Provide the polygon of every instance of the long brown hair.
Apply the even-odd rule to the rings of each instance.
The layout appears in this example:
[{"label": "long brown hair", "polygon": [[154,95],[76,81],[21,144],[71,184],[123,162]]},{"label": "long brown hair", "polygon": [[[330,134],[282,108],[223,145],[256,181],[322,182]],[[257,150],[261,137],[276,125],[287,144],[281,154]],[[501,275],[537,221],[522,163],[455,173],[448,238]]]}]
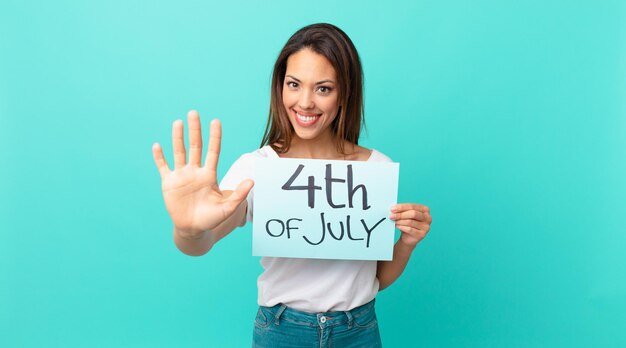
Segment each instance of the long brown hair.
[{"label": "long brown hair", "polygon": [[344,153],[343,139],[357,145],[361,128],[364,124],[363,107],[363,75],[361,63],[356,48],[348,36],[341,29],[331,24],[319,23],[303,27],[291,36],[281,51],[275,63],[272,76],[270,106],[269,115],[261,145],[261,147],[269,144],[277,153],[283,153],[289,150],[294,132],[283,103],[282,94],[287,65],[289,56],[305,48],[309,49],[325,57],[332,65],[337,74],[339,109],[338,114],[330,126],[336,142],[338,151]]}]

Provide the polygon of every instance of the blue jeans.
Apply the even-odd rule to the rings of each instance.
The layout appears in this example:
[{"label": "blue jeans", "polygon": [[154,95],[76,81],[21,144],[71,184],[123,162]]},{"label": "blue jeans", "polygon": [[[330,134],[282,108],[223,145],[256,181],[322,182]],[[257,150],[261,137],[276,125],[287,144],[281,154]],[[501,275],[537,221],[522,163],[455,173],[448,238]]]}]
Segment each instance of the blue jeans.
[{"label": "blue jeans", "polygon": [[270,348],[275,347],[286,348],[293,347],[328,348],[332,347],[343,348],[357,347],[359,348],[382,347],[377,320],[374,307],[375,299],[368,303],[348,311],[338,311],[318,313],[309,313],[293,309],[281,304],[270,307],[260,306],[255,319],[252,348]]}]

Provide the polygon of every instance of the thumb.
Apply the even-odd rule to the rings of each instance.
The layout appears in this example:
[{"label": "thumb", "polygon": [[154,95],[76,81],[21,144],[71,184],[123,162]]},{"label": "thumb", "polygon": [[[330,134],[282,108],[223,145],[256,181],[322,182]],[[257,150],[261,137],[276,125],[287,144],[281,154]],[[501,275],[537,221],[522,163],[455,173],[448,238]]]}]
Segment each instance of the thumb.
[{"label": "thumb", "polygon": [[254,185],[254,181],[250,179],[246,179],[239,183],[237,187],[232,193],[226,200],[225,205],[226,203],[228,213],[232,214],[242,201],[246,199],[249,193]]}]

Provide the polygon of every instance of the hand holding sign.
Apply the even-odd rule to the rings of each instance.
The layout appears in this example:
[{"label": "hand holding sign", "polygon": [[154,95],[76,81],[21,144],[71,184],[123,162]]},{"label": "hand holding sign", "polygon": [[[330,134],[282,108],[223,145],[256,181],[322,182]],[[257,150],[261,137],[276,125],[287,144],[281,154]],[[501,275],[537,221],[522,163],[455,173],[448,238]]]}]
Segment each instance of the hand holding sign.
[{"label": "hand holding sign", "polygon": [[162,190],[167,210],[176,228],[188,238],[198,238],[206,231],[214,228],[226,220],[246,197],[253,185],[252,180],[246,180],[240,183],[236,190],[227,196],[218,188],[217,173],[217,165],[219,157],[221,142],[221,125],[218,119],[211,121],[209,144],[204,166],[201,166],[202,146],[201,124],[198,113],[190,110],[188,116],[190,143],[189,160],[187,164],[184,142],[183,122],[180,120],[174,121],[172,135],[175,169],[171,171],[163,155],[162,149],[158,143],[153,144],[153,157],[162,179]]},{"label": "hand holding sign", "polygon": [[395,221],[397,227],[402,233],[400,241],[411,247],[415,247],[426,235],[429,231],[432,220],[429,209],[427,206],[419,204],[399,204],[392,207],[392,214],[390,215],[390,219]]}]

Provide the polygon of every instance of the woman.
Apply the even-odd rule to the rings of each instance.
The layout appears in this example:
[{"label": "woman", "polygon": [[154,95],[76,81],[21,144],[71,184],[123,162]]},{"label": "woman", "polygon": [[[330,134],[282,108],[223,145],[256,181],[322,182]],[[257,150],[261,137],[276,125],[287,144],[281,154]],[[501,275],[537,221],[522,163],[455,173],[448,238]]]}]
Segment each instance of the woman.
[{"label": "woman", "polygon": [[[358,54],[351,40],[341,29],[329,24],[313,24],[298,30],[284,46],[274,66],[268,122],[260,149],[241,156],[231,167],[218,186],[216,170],[220,150],[221,130],[219,121],[212,120],[205,166],[201,165],[202,142],[199,116],[194,110],[188,113],[190,144],[188,164],[184,145],[182,120],[173,123],[174,171],[170,170],[157,143],[153,145],[153,156],[162,178],[162,188],[166,206],[174,224],[174,242],[181,251],[190,255],[201,255],[209,251],[213,245],[237,227],[253,219],[252,213],[253,161],[255,157],[334,159],[358,161],[392,161],[377,150],[370,150],[358,145],[360,130],[363,123],[362,70]],[[392,261],[329,260],[262,257],[264,271],[258,279],[258,309],[253,336],[253,347],[303,347],[307,346],[378,347],[381,343],[374,307],[376,293],[394,282],[403,271],[414,248],[426,236],[432,221],[428,207],[417,204],[398,204],[390,208],[390,217],[402,233],[394,248]]]}]

